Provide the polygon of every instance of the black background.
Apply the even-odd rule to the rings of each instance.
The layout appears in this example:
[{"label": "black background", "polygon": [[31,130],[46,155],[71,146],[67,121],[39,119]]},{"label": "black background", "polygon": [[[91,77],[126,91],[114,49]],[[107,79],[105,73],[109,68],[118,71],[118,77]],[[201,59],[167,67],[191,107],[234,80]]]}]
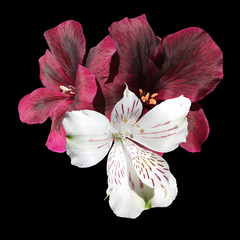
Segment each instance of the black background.
[{"label": "black background", "polygon": [[[84,238],[83,234],[105,238],[127,236],[131,233],[136,237],[142,234],[150,238],[155,237],[189,236],[193,239],[198,236],[215,235],[233,231],[227,225],[231,218],[229,214],[226,218],[226,213],[230,213],[228,201],[233,198],[234,192],[229,190],[234,180],[227,174],[231,171],[233,159],[229,158],[230,148],[226,147],[232,139],[228,135],[230,108],[226,105],[230,95],[230,82],[234,80],[230,73],[230,56],[231,52],[227,39],[233,34],[236,17],[233,11],[237,6],[220,3],[212,5],[208,2],[174,3],[147,1],[143,3],[119,2],[82,2],[60,1],[55,4],[48,2],[39,1],[34,3],[23,3],[12,6],[5,7],[8,16],[4,19],[4,37],[7,54],[6,68],[1,71],[9,73],[2,88],[9,98],[4,98],[3,105],[11,99],[12,100],[3,119],[11,126],[7,137],[3,132],[4,146],[2,153],[9,155],[2,162],[8,164],[8,168],[2,167],[4,191],[3,198],[7,202],[3,205],[4,221],[9,228],[8,235],[29,236],[33,239],[41,234],[43,236],[68,234],[65,239],[72,239],[69,234],[75,233],[76,238]],[[51,123],[49,119],[43,124],[30,125],[24,124],[19,120],[17,108],[19,100],[25,95],[42,86],[39,77],[39,69],[38,60],[45,52],[48,47],[43,36],[44,31],[56,26],[65,20],[74,19],[82,24],[87,46],[87,51],[94,46],[108,34],[108,28],[112,22],[120,20],[125,17],[135,17],[145,13],[150,24],[156,35],[160,37],[191,26],[199,27],[208,32],[224,53],[224,78],[213,92],[200,101],[210,125],[210,135],[202,147],[202,153],[190,153],[181,148],[164,155],[170,166],[171,171],[177,180],[179,192],[175,201],[167,208],[155,208],[144,212],[135,220],[119,218],[114,215],[108,204],[108,200],[104,200],[107,188],[106,159],[94,167],[83,169],[71,165],[69,157],[65,153],[61,154],[49,151],[45,146]],[[8,110],[15,116],[9,119]]]}]

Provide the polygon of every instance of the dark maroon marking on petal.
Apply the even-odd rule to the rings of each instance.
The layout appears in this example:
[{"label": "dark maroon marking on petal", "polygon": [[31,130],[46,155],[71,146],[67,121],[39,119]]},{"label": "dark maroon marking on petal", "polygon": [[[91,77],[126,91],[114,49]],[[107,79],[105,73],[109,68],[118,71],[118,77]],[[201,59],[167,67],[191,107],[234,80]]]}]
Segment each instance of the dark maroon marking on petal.
[{"label": "dark maroon marking on petal", "polygon": [[124,107],[122,103],[121,105],[121,109],[123,114],[124,114]]},{"label": "dark maroon marking on petal", "polygon": [[161,178],[155,173],[154,173],[156,177],[157,177],[160,182],[161,180]]},{"label": "dark maroon marking on petal", "polygon": [[155,187],[155,183],[153,179],[151,177],[151,179],[153,186],[154,187]]}]

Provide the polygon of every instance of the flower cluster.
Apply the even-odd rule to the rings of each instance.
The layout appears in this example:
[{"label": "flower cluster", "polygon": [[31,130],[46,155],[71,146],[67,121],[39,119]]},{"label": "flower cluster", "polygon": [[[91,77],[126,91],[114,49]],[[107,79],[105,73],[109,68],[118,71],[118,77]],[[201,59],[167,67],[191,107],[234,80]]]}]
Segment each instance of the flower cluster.
[{"label": "flower cluster", "polygon": [[65,22],[43,33],[50,49],[39,60],[41,81],[44,86],[23,97],[20,101],[18,110],[21,121],[28,124],[43,123],[49,116],[53,121],[46,145],[50,150],[61,153],[66,151],[71,159],[71,163],[79,167],[89,167],[99,163],[108,153],[107,162],[108,188],[109,204],[116,215],[122,217],[135,218],[140,215],[143,210],[153,207],[165,207],[171,204],[177,194],[176,180],[170,172],[167,162],[162,158],[162,154],[176,149],[179,145],[190,152],[201,152],[201,146],[207,138],[209,133],[209,127],[207,119],[198,101],[214,90],[223,77],[222,64],[222,52],[213,40],[204,30],[194,27],[184,29],[176,33],[160,38],[155,35],[144,15],[132,19],[126,18],[118,22],[114,22],[109,28],[109,34],[86,54],[85,39],[81,24],[72,20]]}]

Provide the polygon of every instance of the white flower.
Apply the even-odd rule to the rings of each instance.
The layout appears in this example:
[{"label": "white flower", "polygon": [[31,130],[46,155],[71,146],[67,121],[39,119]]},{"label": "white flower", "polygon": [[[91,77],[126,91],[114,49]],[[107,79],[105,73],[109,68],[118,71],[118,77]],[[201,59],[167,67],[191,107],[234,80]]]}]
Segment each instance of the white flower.
[{"label": "white flower", "polygon": [[95,165],[105,157],[109,151],[107,163],[108,184],[107,195],[109,195],[109,204],[116,215],[121,217],[136,218],[144,210],[153,207],[165,207],[171,204],[177,194],[177,187],[175,178],[170,172],[167,162],[158,154],[152,151],[164,153],[171,151],[177,148],[179,144],[186,141],[187,131],[187,115],[191,104],[190,100],[182,96],[162,102],[144,115],[140,120],[138,120],[142,112],[142,102],[126,87],[123,98],[116,104],[111,114],[111,123],[104,115],[92,110],[84,110],[67,112],[65,117],[63,123],[67,136],[67,153],[71,158],[71,164],[81,167],[89,167]]}]

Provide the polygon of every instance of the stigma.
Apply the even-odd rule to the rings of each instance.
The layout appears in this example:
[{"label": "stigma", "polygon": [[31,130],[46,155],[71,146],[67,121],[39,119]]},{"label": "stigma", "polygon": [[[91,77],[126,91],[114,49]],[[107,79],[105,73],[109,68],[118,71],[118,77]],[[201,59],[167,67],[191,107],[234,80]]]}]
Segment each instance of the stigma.
[{"label": "stigma", "polygon": [[158,95],[158,93],[154,93],[150,95],[149,91],[148,93],[147,91],[146,95],[142,89],[139,89],[140,96],[143,103],[151,105],[156,105],[157,103],[156,99],[155,99]]}]

